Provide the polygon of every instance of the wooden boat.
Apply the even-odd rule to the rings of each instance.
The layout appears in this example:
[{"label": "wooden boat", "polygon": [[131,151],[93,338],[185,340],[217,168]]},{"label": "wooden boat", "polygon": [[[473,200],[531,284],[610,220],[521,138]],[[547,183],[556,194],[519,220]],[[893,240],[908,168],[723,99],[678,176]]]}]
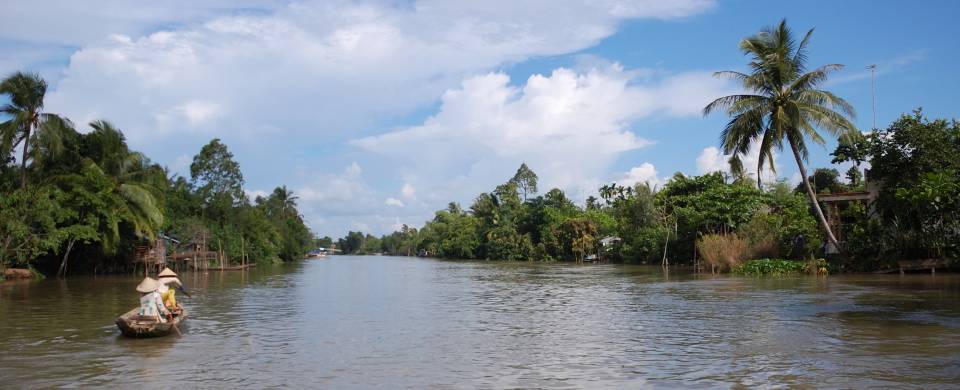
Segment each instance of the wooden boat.
[{"label": "wooden boat", "polygon": [[175,312],[172,320],[165,322],[160,322],[151,317],[141,317],[138,313],[140,308],[138,307],[131,310],[117,318],[116,324],[121,331],[123,335],[137,338],[158,337],[165,336],[175,331],[174,325],[182,326],[187,318],[187,314],[186,310],[181,308],[179,312]]}]

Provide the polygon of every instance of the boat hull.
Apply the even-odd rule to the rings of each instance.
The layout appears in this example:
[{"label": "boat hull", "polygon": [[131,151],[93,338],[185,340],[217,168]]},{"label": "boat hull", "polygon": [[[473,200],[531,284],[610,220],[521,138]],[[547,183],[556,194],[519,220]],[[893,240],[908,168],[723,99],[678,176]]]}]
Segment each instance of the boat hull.
[{"label": "boat hull", "polygon": [[116,325],[124,336],[136,338],[163,337],[175,332],[173,325],[182,326],[187,318],[187,311],[182,308],[180,313],[174,316],[173,319],[165,323],[160,322],[150,319],[141,319],[138,314],[140,308],[135,308],[117,318]]}]

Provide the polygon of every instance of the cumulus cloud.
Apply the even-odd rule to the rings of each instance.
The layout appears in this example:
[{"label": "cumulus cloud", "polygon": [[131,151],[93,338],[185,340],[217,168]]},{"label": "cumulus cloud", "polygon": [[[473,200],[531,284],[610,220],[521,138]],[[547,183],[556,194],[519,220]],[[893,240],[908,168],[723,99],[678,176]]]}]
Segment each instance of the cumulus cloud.
[{"label": "cumulus cloud", "polygon": [[[146,14],[157,5],[131,13],[143,19],[116,24],[116,31],[103,24],[94,29],[76,28],[86,34],[99,34],[100,40],[85,36],[59,39],[64,41],[81,40],[87,44],[71,56],[60,83],[49,98],[48,107],[76,119],[90,119],[92,113],[115,120],[137,143],[170,132],[258,133],[278,129],[299,133],[315,133],[317,128],[306,124],[323,123],[323,132],[330,134],[370,126],[371,118],[401,114],[434,101],[440,93],[472,73],[535,56],[563,54],[583,49],[614,33],[620,21],[636,18],[677,18],[700,12],[714,3],[706,0],[685,0],[666,3],[655,1],[572,1],[559,8],[549,1],[468,3],[441,1],[420,1],[410,5],[374,2],[300,2],[285,4],[249,2],[262,12],[213,17],[209,14],[226,6],[223,2],[183,16],[190,22],[181,28],[143,34],[142,24],[170,23],[171,9],[157,9],[155,18]],[[96,20],[115,23],[116,15],[90,15]],[[80,7],[57,4],[68,9]]]},{"label": "cumulus cloud", "polygon": [[[703,149],[696,161],[698,173],[703,174],[715,172],[722,172],[730,175],[729,162],[730,155],[724,154],[716,147],[711,146]],[[756,180],[756,174],[759,161],[759,141],[753,141],[747,154],[741,157],[742,163],[744,168],[750,177]],[[779,164],[778,158],[780,154],[775,151],[773,153],[773,167],[767,161],[761,175],[762,182],[771,182],[778,179],[777,171]]]},{"label": "cumulus cloud", "polygon": [[[472,2],[418,1],[412,3],[335,1],[280,2],[263,0],[216,1],[187,5],[181,0],[134,5],[107,0],[97,4],[50,0],[13,3],[0,15],[0,36],[54,48],[73,51],[65,68],[56,70],[46,108],[82,123],[106,117],[123,129],[132,145],[161,163],[179,165],[178,157],[215,137],[223,138],[243,166],[249,183],[256,188],[269,188],[285,180],[295,189],[314,228],[332,232],[360,224],[375,229],[387,229],[400,221],[419,224],[439,202],[465,198],[502,181],[524,160],[544,175],[542,186],[575,187],[609,175],[605,170],[616,155],[651,144],[628,128],[635,119],[658,114],[672,116],[696,114],[702,105],[696,96],[714,96],[719,84],[707,74],[691,73],[655,76],[648,70],[625,70],[601,61],[576,71],[561,69],[549,75],[531,77],[522,87],[511,86],[506,76],[489,70],[537,57],[568,54],[590,47],[615,33],[621,22],[634,19],[675,19],[697,14],[715,5],[713,0],[572,0],[560,6],[549,0]],[[391,162],[399,178],[418,172],[394,197],[406,206],[385,205],[386,193],[368,185],[356,163],[341,172],[321,166],[301,167],[294,183],[277,166],[297,166],[312,150],[353,138],[358,146]],[[382,124],[431,106],[440,98],[441,110],[424,124],[383,134]],[[42,30],[23,24],[42,12],[48,22]],[[10,57],[49,59],[51,54],[44,52]],[[350,155],[346,161],[357,160],[366,165],[367,156]],[[0,61],[0,66],[21,67],[23,62]]]},{"label": "cumulus cloud", "polygon": [[621,179],[617,181],[618,185],[631,187],[637,184],[647,183],[652,186],[660,186],[666,181],[658,177],[658,173],[654,165],[650,163],[644,163],[636,167],[631,168]]},{"label": "cumulus cloud", "polygon": [[[448,191],[447,199],[462,199],[506,180],[506,175],[524,162],[540,174],[540,188],[559,187],[577,193],[595,190],[596,178],[605,177],[608,168],[619,154],[651,145],[652,141],[637,136],[628,126],[638,119],[655,115],[677,116],[696,115],[709,98],[724,92],[726,84],[700,72],[672,75],[645,82],[636,79],[637,72],[625,70],[616,63],[604,68],[596,68],[580,73],[564,68],[557,69],[549,75],[533,75],[521,86],[512,86],[506,74],[492,73],[466,79],[459,88],[447,91],[443,96],[439,112],[420,125],[401,129],[382,135],[356,139],[352,143],[360,148],[394,159],[404,170],[439,179],[435,191]],[[696,83],[700,88],[680,88],[688,94],[680,99],[676,86]],[[647,163],[631,173],[639,175],[653,168]]]}]

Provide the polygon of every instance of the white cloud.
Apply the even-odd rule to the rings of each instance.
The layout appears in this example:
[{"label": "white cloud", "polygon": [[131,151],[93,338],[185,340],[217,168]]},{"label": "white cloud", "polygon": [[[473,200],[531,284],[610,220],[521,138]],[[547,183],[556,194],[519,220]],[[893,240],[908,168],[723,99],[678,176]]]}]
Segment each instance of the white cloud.
[{"label": "white cloud", "polygon": [[405,207],[405,205],[401,200],[391,197],[389,197],[385,200],[384,204],[388,206],[401,207],[399,208]]},{"label": "white cloud", "polygon": [[893,58],[883,59],[875,62],[876,68],[873,72],[865,67],[869,64],[863,64],[863,66],[849,67],[847,71],[829,79],[824,86],[831,86],[855,81],[868,80],[874,75],[878,79],[887,74],[899,72],[904,68],[917,62],[921,62],[926,60],[928,56],[928,49],[919,49]]},{"label": "white cloud", "polygon": [[[716,147],[711,147],[704,148],[696,160],[697,168],[699,174],[703,174],[715,172],[722,172],[730,175],[729,162],[730,155],[724,154]],[[744,168],[750,177],[756,180],[756,174],[759,161],[759,140],[751,142],[750,150],[746,155],[741,157],[742,163]],[[773,150],[773,167],[765,160],[765,166],[761,174],[762,181],[768,183],[778,180],[777,172],[779,164],[779,154]]]},{"label": "white cloud", "polygon": [[696,160],[698,171],[698,173],[702,174],[716,172],[725,172],[729,173],[729,169],[728,160],[730,156],[721,154],[717,147],[711,147],[704,148],[703,150]]},{"label": "white cloud", "polygon": [[[574,1],[559,7],[549,1],[464,3],[443,1],[420,1],[410,5],[374,2],[300,2],[284,5],[252,1],[241,3],[264,11],[214,17],[230,3],[217,3],[204,7],[180,7],[190,10],[177,20],[176,7],[151,6],[140,9],[116,3],[113,11],[90,11],[70,2],[32,6],[19,5],[4,13],[3,21],[16,25],[15,16],[42,10],[57,13],[52,19],[71,23],[64,9],[90,17],[75,37],[55,26],[42,40],[83,45],[73,56],[61,80],[48,98],[48,108],[73,118],[88,118],[91,112],[111,119],[126,130],[135,147],[147,143],[150,138],[170,132],[191,133],[199,129],[226,135],[258,133],[270,128],[302,134],[317,131],[310,124],[321,123],[328,136],[367,127],[379,117],[403,114],[434,101],[440,93],[467,75],[534,56],[558,55],[586,48],[613,34],[620,21],[636,18],[670,19],[695,14],[712,6],[714,1],[692,0],[665,2],[643,0],[639,1]],[[186,21],[180,28],[145,33],[143,25],[158,25]],[[37,31],[25,25],[16,31]],[[129,20],[119,15],[130,12]]]},{"label": "white cloud", "polygon": [[638,166],[631,168],[617,183],[623,186],[627,186],[631,187],[637,184],[648,183],[652,186],[658,186],[663,184],[665,181],[657,176],[657,170],[653,164],[646,162]]},{"label": "white cloud", "polygon": [[261,190],[244,190],[245,193],[248,198],[252,201],[256,199],[258,197],[262,197],[266,198],[269,194],[265,191]]},{"label": "white cloud", "polygon": [[371,192],[361,176],[362,170],[360,166],[355,162],[345,168],[342,174],[338,175],[321,175],[313,185],[301,188],[297,192],[302,202],[317,203],[354,201],[366,197]]},{"label": "white cloud", "polygon": [[[667,76],[641,84],[634,76],[636,72],[623,70],[617,63],[604,68],[596,68],[580,73],[561,68],[547,76],[533,75],[521,86],[511,86],[507,75],[494,73],[466,79],[460,88],[446,91],[439,112],[421,125],[402,129],[382,135],[354,140],[353,144],[391,159],[404,170],[435,179],[431,192],[441,194],[440,199],[469,199],[476,194],[506,180],[506,176],[524,161],[540,175],[540,188],[560,187],[575,193],[594,191],[595,178],[606,176],[607,169],[620,153],[645,147],[653,143],[629,130],[629,125],[638,119],[658,114],[672,116],[699,115],[700,109],[712,97],[725,93],[726,84],[705,74],[693,73]],[[687,95],[681,98],[675,87],[695,82],[700,88],[680,88]]]},{"label": "white cloud", "polygon": [[[418,224],[449,199],[468,199],[504,179],[524,160],[543,175],[541,187],[594,185],[590,178],[608,176],[605,170],[619,153],[651,144],[628,129],[633,120],[652,115],[697,115],[699,96],[714,96],[722,84],[705,73],[665,75],[645,69],[626,71],[608,62],[582,63],[578,72],[559,70],[552,75],[531,77],[522,87],[510,86],[505,75],[486,72],[531,58],[574,53],[610,37],[625,20],[684,18],[714,6],[714,0],[657,1],[574,0],[559,6],[551,0],[466,2],[422,1],[411,3],[332,1],[277,2],[262,0],[217,1],[194,4],[178,0],[135,5],[109,0],[98,3],[42,0],[12,4],[0,14],[0,36],[72,53],[65,69],[56,69],[45,107],[82,123],[105,117],[124,130],[132,147],[159,161],[177,165],[184,150],[194,150],[213,137],[221,137],[244,167],[252,186],[269,189],[287,176],[272,166],[299,166],[304,155],[337,154],[322,165],[297,167],[302,182],[292,182],[309,221],[320,231],[333,232],[361,224],[374,229],[387,229],[399,220]],[[348,138],[383,157],[349,155],[345,161],[358,160],[368,168],[368,157],[387,160],[405,182],[397,199],[404,203],[404,209],[383,204],[387,193],[368,186],[357,163],[340,172],[321,171],[345,151],[317,147],[336,144]],[[386,119],[392,122],[435,103],[441,95],[442,110],[423,125],[370,137]],[[48,64],[51,54],[43,50],[23,56],[9,50],[10,57],[39,59]],[[27,24],[42,12],[47,25],[41,30]],[[0,67],[22,67],[25,60],[0,60]],[[390,144],[402,149],[387,151]]]}]

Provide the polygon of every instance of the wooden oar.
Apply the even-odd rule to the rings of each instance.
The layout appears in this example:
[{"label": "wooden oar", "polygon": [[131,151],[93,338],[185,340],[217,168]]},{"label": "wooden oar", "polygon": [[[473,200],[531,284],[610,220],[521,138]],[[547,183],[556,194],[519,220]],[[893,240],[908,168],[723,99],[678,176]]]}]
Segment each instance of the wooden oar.
[{"label": "wooden oar", "polygon": [[172,327],[176,332],[178,335],[178,337],[182,337],[182,334],[177,325],[175,321],[174,323],[173,317],[171,312],[171,317],[170,319]]}]

